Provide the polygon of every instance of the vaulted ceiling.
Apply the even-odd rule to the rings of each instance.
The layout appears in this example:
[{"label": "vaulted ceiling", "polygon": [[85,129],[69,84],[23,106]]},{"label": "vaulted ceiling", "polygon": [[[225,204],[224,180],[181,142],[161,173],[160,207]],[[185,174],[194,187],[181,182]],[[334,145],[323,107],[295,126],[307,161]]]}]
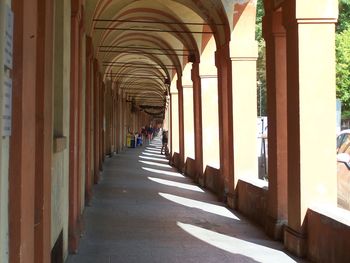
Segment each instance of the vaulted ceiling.
[{"label": "vaulted ceiling", "polygon": [[92,37],[96,56],[102,68],[104,79],[109,79],[116,83],[120,89],[124,91],[128,98],[134,101],[139,106],[144,107],[148,105],[153,106],[152,110],[165,106],[166,97],[169,93],[169,86],[172,79],[175,75],[181,76],[184,65],[188,62],[199,61],[203,43],[203,36],[214,36],[218,46],[225,44],[229,41],[234,1],[230,0],[90,0],[86,2],[85,25],[88,34]]}]

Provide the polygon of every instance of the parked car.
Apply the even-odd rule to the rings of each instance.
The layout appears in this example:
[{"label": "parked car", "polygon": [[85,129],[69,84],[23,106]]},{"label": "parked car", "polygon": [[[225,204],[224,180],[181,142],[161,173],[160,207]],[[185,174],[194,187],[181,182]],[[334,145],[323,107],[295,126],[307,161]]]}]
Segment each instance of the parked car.
[{"label": "parked car", "polygon": [[350,210],[350,129],[348,129],[340,132],[337,137],[337,184],[338,202],[338,206],[348,210]]}]

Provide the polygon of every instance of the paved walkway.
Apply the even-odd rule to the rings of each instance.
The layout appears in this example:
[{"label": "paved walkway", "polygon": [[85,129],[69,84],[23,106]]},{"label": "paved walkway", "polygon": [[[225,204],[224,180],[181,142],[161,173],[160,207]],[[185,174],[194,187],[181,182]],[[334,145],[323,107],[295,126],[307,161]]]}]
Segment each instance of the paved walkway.
[{"label": "paved walkway", "polygon": [[84,217],[86,230],[81,240],[78,254],[69,257],[66,263],[113,263],[120,262],[151,263],[193,262],[198,263],[217,262],[266,262],[271,263],[302,262],[286,254],[281,243],[271,241],[260,229],[253,226],[238,214],[219,203],[213,195],[194,185],[189,178],[184,177],[169,166],[163,156],[159,155],[160,141],[156,140],[150,145],[142,148],[130,149],[105,161],[103,177],[99,185],[94,187],[94,197],[91,207],[86,208]]}]

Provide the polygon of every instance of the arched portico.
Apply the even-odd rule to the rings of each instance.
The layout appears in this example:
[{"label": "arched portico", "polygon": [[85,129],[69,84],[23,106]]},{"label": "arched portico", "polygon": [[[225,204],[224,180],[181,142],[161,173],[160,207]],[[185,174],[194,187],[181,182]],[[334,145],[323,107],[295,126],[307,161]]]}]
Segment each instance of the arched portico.
[{"label": "arched portico", "polygon": [[[331,224],[320,224],[322,216],[328,217],[314,208],[315,202],[336,206],[336,183],[335,154],[328,149],[334,149],[335,119],[334,25],[337,17],[337,1],[280,1],[264,0],[265,14],[263,28],[266,45],[268,106],[269,182],[258,181],[256,150],[256,82],[255,1],[133,0],[113,1],[109,0],[73,1],[66,0],[54,5],[49,1],[0,1],[1,6],[11,3],[15,18],[14,35],[13,68],[0,73],[0,80],[10,76],[13,80],[13,95],[12,136],[2,138],[0,159],[1,177],[0,191],[1,197],[0,240],[9,245],[9,262],[50,262],[50,253],[60,253],[55,250],[62,245],[62,257],[77,251],[83,227],[82,216],[84,205],[90,204],[93,196],[93,185],[99,182],[105,159],[127,148],[127,135],[147,125],[155,125],[164,120],[165,129],[169,129],[172,163],[202,185],[216,193],[221,200],[257,222],[274,238],[281,239],[284,235],[284,244],[287,249],[300,256],[306,256],[315,261],[325,258],[330,262],[349,257],[344,248],[336,255],[329,253],[334,247],[326,247],[320,242],[321,228],[327,229],[326,237],[331,240],[335,235]],[[9,212],[5,208],[3,195],[10,198]],[[24,11],[33,7],[34,11],[27,16]],[[344,241],[348,235],[341,234],[337,238]],[[6,254],[5,249],[1,245],[0,256]],[[324,125],[315,132],[321,119]],[[344,233],[349,233],[348,227],[342,226]],[[5,186],[9,180],[9,193]],[[315,167],[315,151],[318,155]],[[7,228],[10,236],[6,241]]]}]

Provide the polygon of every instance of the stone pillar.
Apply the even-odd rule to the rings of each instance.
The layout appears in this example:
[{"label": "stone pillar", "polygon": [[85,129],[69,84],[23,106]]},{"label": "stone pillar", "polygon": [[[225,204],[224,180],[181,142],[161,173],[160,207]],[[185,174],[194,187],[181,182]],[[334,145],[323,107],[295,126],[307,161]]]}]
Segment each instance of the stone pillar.
[{"label": "stone pillar", "polygon": [[284,1],[283,8],[283,18],[285,27],[287,31],[287,79],[288,165],[288,225],[285,229],[284,242],[287,249],[303,257],[306,253],[306,214],[309,206],[315,203],[330,204],[336,206],[337,201],[336,152],[336,142],[335,138],[336,130],[336,119],[335,60],[335,25],[337,17],[337,1],[311,1],[296,0],[292,1]]},{"label": "stone pillar", "polygon": [[194,120],[194,135],[195,157],[196,171],[195,180],[196,180],[203,175],[203,146],[202,139],[203,141],[202,134],[202,104],[201,85],[201,81],[199,75],[199,63],[195,62],[192,65],[191,77],[193,84],[193,98]]},{"label": "stone pillar", "polygon": [[233,206],[233,193],[234,189],[233,176],[233,134],[232,111],[232,87],[231,62],[229,52],[229,45],[227,44],[218,48],[215,54],[215,62],[218,69],[218,93],[219,115],[219,133],[220,155],[220,174],[221,178],[219,188],[220,194],[219,198],[224,201],[226,198],[230,206]]},{"label": "stone pillar", "polygon": [[123,148],[122,127],[122,122],[123,118],[122,117],[122,94],[120,89],[118,89],[118,127],[117,125],[118,133],[118,149],[120,152]]},{"label": "stone pillar", "polygon": [[99,75],[100,83],[100,93],[99,100],[100,98],[99,105],[99,111],[100,119],[99,117],[100,123],[99,122],[100,134],[100,139],[99,143],[100,147],[99,158],[99,170],[102,171],[103,169],[103,165],[105,153],[105,143],[104,145],[105,137],[105,132],[106,118],[104,109],[105,99],[105,94],[106,88],[102,78],[101,72]]},{"label": "stone pillar", "polygon": [[122,134],[122,147],[125,148],[126,146],[126,134],[127,136],[126,129],[126,108],[127,104],[126,101],[125,94],[126,93],[122,92],[121,97],[121,108],[122,120],[121,124]]},{"label": "stone pillar", "polygon": [[81,8],[78,1],[72,4],[71,33],[71,77],[70,100],[70,121],[69,160],[69,205],[70,203],[69,212],[69,251],[72,253],[76,253],[78,248],[80,233],[79,221],[80,213],[80,166],[79,168],[80,160],[80,147],[81,115],[80,99],[81,91],[81,83],[80,79],[81,75],[81,63],[80,48],[81,42],[80,24],[82,17]]},{"label": "stone pillar", "polygon": [[266,12],[263,22],[263,29],[266,46],[267,101],[268,119],[268,179],[269,181],[266,224],[265,228],[267,233],[274,239],[283,240],[283,226],[287,220],[287,125],[287,92],[286,51],[286,35],[285,30],[282,24],[282,12],[278,11],[274,12],[266,6],[265,8]]},{"label": "stone pillar", "polygon": [[37,59],[36,104],[36,136],[35,159],[35,213],[35,241],[34,262],[42,263],[50,261],[51,253],[51,187],[53,143],[53,109],[52,105],[53,101],[53,48],[54,42],[53,29],[53,11],[54,9],[52,1],[41,1],[38,5],[39,20],[38,25]]},{"label": "stone pillar", "polygon": [[184,107],[183,90],[181,76],[178,76],[177,84],[178,94],[178,98],[179,122],[179,149],[180,163],[180,167],[182,167],[184,163],[185,153],[184,154],[185,149],[184,140]]},{"label": "stone pillar", "polygon": [[85,186],[85,200],[88,205],[91,201],[92,195],[91,160],[91,131],[90,133],[92,121],[91,114],[92,111],[91,106],[92,83],[93,63],[93,49],[92,40],[89,36],[86,39],[86,86],[85,109],[85,116],[86,120],[85,133],[85,140],[86,148],[85,171],[86,175]]},{"label": "stone pillar", "polygon": [[183,109],[184,131],[184,162],[186,162],[187,158],[195,159],[194,131],[194,113],[193,100],[194,102],[193,95],[193,83],[191,79],[191,73],[190,62],[184,67],[182,79],[183,97]]},{"label": "stone pillar", "polygon": [[252,1],[242,5],[235,5],[236,17],[240,19],[234,19],[234,29],[231,35],[230,50],[230,54],[232,65],[232,81],[233,113],[233,127],[234,141],[233,145],[234,151],[234,185],[236,186],[239,179],[245,177],[258,178],[257,140],[256,128],[257,122],[257,95],[256,72],[256,63],[258,55],[257,43],[255,40],[255,23],[256,3]]},{"label": "stone pillar", "polygon": [[[36,97],[37,55],[38,1],[34,0],[24,1],[14,0],[12,3],[12,9],[14,13],[13,58],[13,64],[12,77],[13,81],[12,96],[12,130],[10,140],[9,183],[9,262],[18,263],[23,262],[34,263],[34,229],[35,219],[34,215],[35,199],[35,157],[33,157],[36,147]],[[35,37],[23,37],[23,35],[33,36]],[[32,12],[25,12],[30,9]]]},{"label": "stone pillar", "polygon": [[171,104],[170,102],[171,108],[171,125],[172,123],[171,131],[171,135],[170,139],[171,149],[172,154],[176,153],[175,152],[179,153],[179,110],[178,93],[177,89],[172,89],[171,94]]},{"label": "stone pillar", "polygon": [[100,121],[100,116],[99,112],[100,102],[99,95],[100,97],[100,90],[99,83],[100,85],[99,74],[99,68],[97,59],[94,60],[93,70],[94,74],[93,73],[94,79],[94,106],[93,104],[94,112],[94,164],[94,183],[97,184],[99,180],[99,157],[100,147],[99,143],[100,133],[100,127],[99,125]]}]

